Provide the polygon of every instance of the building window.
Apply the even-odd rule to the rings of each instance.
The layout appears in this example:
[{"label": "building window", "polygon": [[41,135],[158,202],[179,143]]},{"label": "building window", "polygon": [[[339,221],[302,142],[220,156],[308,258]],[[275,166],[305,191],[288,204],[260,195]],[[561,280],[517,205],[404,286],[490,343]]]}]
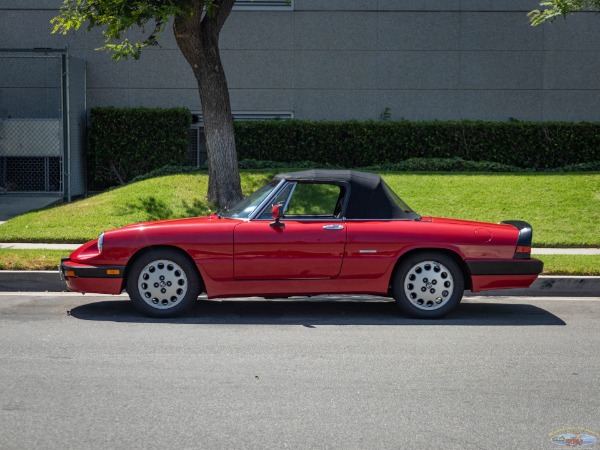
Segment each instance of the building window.
[{"label": "building window", "polygon": [[[190,166],[205,166],[207,162],[206,141],[204,133],[204,126],[201,112],[196,112],[192,111],[193,122],[188,134],[189,140],[188,155],[186,164]],[[293,112],[245,112],[235,113],[234,111],[233,116],[234,121],[239,120],[247,121],[250,120],[286,120],[293,119]]]},{"label": "building window", "polygon": [[294,0],[236,0],[234,7],[235,10],[294,10]]},{"label": "building window", "polygon": [[203,132],[203,128],[193,124],[188,133],[189,141],[188,153],[186,165],[198,167],[206,164],[207,160],[206,145],[205,136]]}]

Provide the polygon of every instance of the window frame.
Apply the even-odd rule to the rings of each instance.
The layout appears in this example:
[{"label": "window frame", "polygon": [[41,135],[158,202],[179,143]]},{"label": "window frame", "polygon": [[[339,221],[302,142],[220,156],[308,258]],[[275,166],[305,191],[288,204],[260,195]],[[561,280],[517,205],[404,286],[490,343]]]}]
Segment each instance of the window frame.
[{"label": "window frame", "polygon": [[315,221],[319,222],[326,221],[332,221],[341,222],[346,221],[345,215],[350,195],[351,188],[349,182],[339,181],[305,180],[284,180],[285,182],[277,187],[267,199],[265,199],[265,204],[258,208],[259,212],[254,214],[247,220],[270,221],[274,220],[271,216],[268,218],[261,218],[268,210],[271,206],[271,202],[290,184],[294,184],[285,202],[284,211],[288,206],[295,191],[298,183],[305,184],[312,184],[331,185],[340,187],[343,192],[344,197],[342,201],[342,205],[340,210],[339,217],[331,216],[321,216],[307,215],[304,217],[301,215],[294,215],[290,217],[282,217],[280,221],[298,221],[302,222]]},{"label": "window frame", "polygon": [[290,1],[282,0],[237,0],[234,5],[233,10],[236,11],[295,11],[295,0],[288,0]]}]

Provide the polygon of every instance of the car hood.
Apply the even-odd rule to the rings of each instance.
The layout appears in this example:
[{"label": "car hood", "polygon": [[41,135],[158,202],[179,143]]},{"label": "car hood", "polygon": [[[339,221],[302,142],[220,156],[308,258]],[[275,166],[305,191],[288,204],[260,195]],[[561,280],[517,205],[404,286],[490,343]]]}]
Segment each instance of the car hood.
[{"label": "car hood", "polygon": [[221,219],[217,216],[213,214],[213,215],[202,217],[184,218],[160,220],[144,222],[141,222],[125,226],[119,229],[147,228],[179,226],[182,225],[199,225],[215,223],[222,223],[222,221],[230,219]]},{"label": "car hood", "polygon": [[207,237],[219,234],[229,234],[241,220],[233,219],[222,219],[215,215],[193,218],[174,219],[143,222],[126,226],[121,228],[110,230],[105,233],[105,242],[123,246],[133,246],[171,244],[183,243],[192,240],[199,242],[200,235]]}]

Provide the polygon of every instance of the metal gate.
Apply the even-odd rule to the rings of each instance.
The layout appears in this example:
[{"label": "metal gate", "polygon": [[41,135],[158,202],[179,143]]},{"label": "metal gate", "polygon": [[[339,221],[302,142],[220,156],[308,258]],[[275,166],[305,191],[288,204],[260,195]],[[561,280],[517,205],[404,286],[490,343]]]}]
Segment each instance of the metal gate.
[{"label": "metal gate", "polygon": [[85,62],[69,56],[67,49],[0,49],[0,193],[56,193],[68,200],[86,193],[85,142],[86,125],[85,76]]}]

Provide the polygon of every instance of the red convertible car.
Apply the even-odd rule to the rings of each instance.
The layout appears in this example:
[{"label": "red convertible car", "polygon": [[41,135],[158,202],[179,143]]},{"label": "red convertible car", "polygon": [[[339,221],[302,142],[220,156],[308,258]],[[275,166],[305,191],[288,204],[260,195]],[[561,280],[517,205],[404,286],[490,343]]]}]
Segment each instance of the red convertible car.
[{"label": "red convertible car", "polygon": [[276,175],[272,181],[234,206],[206,217],[157,221],[132,225],[102,233],[98,239],[87,243],[61,261],[61,274],[69,289],[80,292],[118,294],[126,290],[136,308],[152,317],[172,317],[182,314],[192,306],[203,291],[210,298],[250,296],[279,297],[327,294],[369,294],[393,297],[402,312],[413,317],[430,319],[443,317],[456,307],[466,289],[476,292],[493,289],[529,287],[543,269],[542,261],[530,258],[533,227],[523,221],[506,221],[498,224],[420,216],[406,205],[378,175],[353,171],[309,170]]}]

